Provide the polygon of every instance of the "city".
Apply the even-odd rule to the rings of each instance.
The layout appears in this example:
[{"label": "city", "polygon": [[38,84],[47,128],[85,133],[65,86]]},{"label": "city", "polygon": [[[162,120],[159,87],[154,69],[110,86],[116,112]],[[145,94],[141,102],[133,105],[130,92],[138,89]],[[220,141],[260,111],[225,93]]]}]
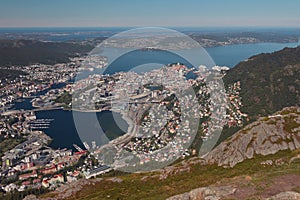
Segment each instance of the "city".
[{"label": "city", "polygon": [[230,0],[226,1],[172,0],[108,1],[102,0],[92,1],[41,1],[33,0],[21,1],[1,1],[0,14],[0,200],[209,200],[300,200],[300,30],[299,1],[260,0],[242,1]]},{"label": "city", "polygon": [[[143,165],[151,160],[163,162],[165,158],[163,151],[159,155],[153,154],[157,149],[162,148],[171,142],[177,147],[173,157],[196,155],[196,149],[183,148],[181,143],[190,142],[189,138],[196,137],[189,132],[193,126],[186,121],[185,125],[180,125],[182,108],[188,109],[183,112],[194,112],[195,118],[200,117],[203,129],[201,133],[203,139],[209,138],[209,122],[203,119],[211,115],[207,96],[212,88],[207,88],[203,76],[209,76],[210,72],[203,67],[198,71],[188,68],[181,64],[171,64],[162,69],[148,72],[142,76],[133,72],[122,72],[111,75],[91,75],[86,78],[75,82],[70,81],[75,78],[76,72],[81,70],[80,61],[86,64],[86,59],[93,67],[92,63],[99,63],[99,58],[94,56],[73,59],[70,63],[52,66],[36,65],[23,68],[11,67],[12,70],[21,70],[25,73],[12,81],[7,79],[3,82],[1,91],[7,91],[2,94],[1,118],[2,136],[6,138],[18,138],[20,143],[12,149],[2,152],[2,166],[1,175],[7,182],[2,187],[7,193],[14,190],[23,191],[29,188],[38,188],[42,187],[52,189],[81,178],[88,178],[109,172],[111,170],[126,166],[122,161],[122,151],[136,152],[139,157],[139,164]],[[109,167],[105,166],[105,160],[97,157],[97,159],[91,154],[77,146],[77,151],[73,152],[69,149],[53,149],[48,146],[52,139],[43,132],[49,125],[53,119],[37,119],[34,112],[39,110],[58,109],[72,109],[84,111],[93,111],[112,110],[123,113],[136,127],[130,127],[125,135],[112,141],[107,145],[111,148],[112,144],[118,152],[115,156],[116,162]],[[229,126],[241,126],[247,115],[240,112],[241,100],[239,96],[239,82],[230,87],[230,92],[226,97],[230,102],[230,106],[226,108],[229,112],[225,122]],[[17,110],[11,109],[13,102],[24,98],[31,98],[32,110]],[[194,88],[195,96],[185,94],[179,103],[171,94],[178,94],[178,89],[188,92],[188,88]],[[181,84],[177,81],[191,72],[200,75],[195,79],[190,79],[187,85],[183,79]],[[86,149],[93,152],[95,156],[102,154],[98,152],[96,144],[89,144],[84,142]],[[155,120],[154,124],[169,124],[164,128],[159,130],[151,124]],[[201,107],[192,107],[199,104],[188,104],[194,101],[188,98],[197,98]],[[215,71],[222,71],[221,77],[226,73],[227,68],[216,67]],[[106,61],[104,57],[100,69],[105,66]],[[148,110],[151,105],[156,105],[149,114]],[[59,98],[68,95],[73,96],[72,98]],[[165,106],[168,111],[160,113]],[[61,83],[60,88],[52,87]],[[175,80],[178,88],[173,88]],[[145,137],[144,133],[148,132],[149,136]],[[159,83],[155,80],[165,80]],[[138,129],[141,124],[142,131]],[[28,69],[34,67],[34,71]],[[173,139],[174,135],[179,139]],[[163,121],[169,119],[168,123]],[[127,166],[133,165],[130,162]],[[128,102],[124,101],[127,97]],[[126,113],[126,109],[130,110]]]}]

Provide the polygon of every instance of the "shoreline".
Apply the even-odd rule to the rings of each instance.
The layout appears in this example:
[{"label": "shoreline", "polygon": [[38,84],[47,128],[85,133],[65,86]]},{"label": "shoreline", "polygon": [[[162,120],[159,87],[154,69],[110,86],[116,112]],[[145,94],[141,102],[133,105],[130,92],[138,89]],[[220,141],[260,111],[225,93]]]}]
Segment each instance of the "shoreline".
[{"label": "shoreline", "polygon": [[69,109],[61,108],[56,110],[71,111],[86,113],[100,113],[106,111],[111,111],[109,112],[120,114],[122,119],[127,123],[128,127],[126,132],[122,135],[108,142],[110,143],[107,144],[103,146],[110,145],[117,145],[117,146],[121,145],[121,146],[125,144],[131,140],[131,138],[135,136],[138,130],[138,127],[127,113],[121,110],[112,108],[111,109],[93,110],[87,110]]}]

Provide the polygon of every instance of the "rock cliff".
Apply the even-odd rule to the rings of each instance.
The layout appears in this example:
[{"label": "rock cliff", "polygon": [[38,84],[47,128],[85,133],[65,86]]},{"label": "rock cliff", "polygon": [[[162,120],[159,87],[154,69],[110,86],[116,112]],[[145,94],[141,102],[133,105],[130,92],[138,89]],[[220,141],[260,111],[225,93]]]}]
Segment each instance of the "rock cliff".
[{"label": "rock cliff", "polygon": [[234,167],[238,163],[242,162],[246,159],[250,159],[257,155],[267,155],[274,154],[282,150],[292,150],[300,148],[300,107],[290,107],[282,110],[283,111],[278,112],[271,116],[261,118],[257,121],[248,125],[218,146],[204,157],[206,163],[211,164],[215,163],[224,167]]}]

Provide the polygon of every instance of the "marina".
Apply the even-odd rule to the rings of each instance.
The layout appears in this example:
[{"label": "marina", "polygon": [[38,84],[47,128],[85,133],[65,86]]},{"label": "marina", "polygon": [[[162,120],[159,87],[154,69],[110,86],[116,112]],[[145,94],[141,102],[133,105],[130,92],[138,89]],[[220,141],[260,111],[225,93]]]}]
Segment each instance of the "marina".
[{"label": "marina", "polygon": [[37,130],[48,129],[50,125],[50,123],[55,119],[35,119],[37,120],[30,121],[28,124],[31,130]]}]

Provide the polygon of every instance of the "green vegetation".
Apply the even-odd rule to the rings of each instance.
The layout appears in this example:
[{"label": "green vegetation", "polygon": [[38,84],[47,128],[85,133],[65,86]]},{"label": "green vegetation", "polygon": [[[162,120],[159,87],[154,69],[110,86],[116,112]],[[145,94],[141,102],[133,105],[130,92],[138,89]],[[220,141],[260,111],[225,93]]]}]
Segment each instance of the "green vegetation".
[{"label": "green vegetation", "polygon": [[13,176],[9,178],[1,177],[0,179],[0,183],[4,185],[8,185],[8,184],[17,182],[18,181],[18,177],[16,176],[20,174],[18,173],[17,173],[17,175],[15,176]]},{"label": "green vegetation", "polygon": [[[25,141],[25,139],[23,137],[19,136],[17,136],[13,138],[12,137],[4,138],[4,136],[2,135],[0,135],[0,157],[2,157],[5,152],[13,148],[19,144]],[[2,160],[0,160],[0,164],[2,167]]]},{"label": "green vegetation", "polygon": [[11,125],[10,126],[17,122],[18,122],[18,118],[16,117],[10,117],[8,120],[7,124]]},{"label": "green vegetation", "polygon": [[39,188],[33,189],[28,189],[22,192],[15,191],[13,192],[7,193],[5,196],[4,194],[0,192],[0,199],[3,200],[13,200],[22,199],[28,195],[32,194],[37,195],[39,195],[47,193],[49,190],[43,187]]},{"label": "green vegetation", "polygon": [[93,47],[89,45],[83,45],[71,43],[61,42],[44,42],[28,40],[0,40],[0,66],[25,65],[35,64],[36,63],[51,64],[67,62],[69,61],[69,57],[74,57],[77,55],[84,54],[90,51]]},{"label": "green vegetation", "polygon": [[149,83],[147,84],[145,84],[144,87],[151,90],[158,90],[162,91],[164,89],[163,85],[156,85]]},{"label": "green vegetation", "polygon": [[197,132],[193,141],[189,149],[194,150],[196,150],[196,153],[198,156],[199,150],[203,142],[202,138],[203,134],[203,129],[201,125],[199,124]]},{"label": "green vegetation", "polygon": [[0,152],[2,153],[7,151],[13,148],[17,145],[20,144],[20,143],[25,141],[25,139],[20,137],[16,137],[14,138],[8,138],[2,139],[1,137],[0,142]]},{"label": "green vegetation", "polygon": [[[233,127],[224,126],[222,132],[222,134],[220,136],[218,141],[215,146],[219,145],[220,143],[230,137],[235,133],[241,129],[243,127],[237,127],[239,126]],[[247,124],[244,124],[245,127],[248,123],[245,123]]]},{"label": "green vegetation", "polygon": [[145,111],[142,115],[140,124],[142,124],[143,121],[146,116],[149,116],[150,110],[150,108],[146,110]]},{"label": "green vegetation", "polygon": [[[164,199],[170,196],[186,192],[195,188],[207,186],[222,181],[222,180],[228,183],[228,179],[234,183],[236,179],[233,177],[243,176],[252,176],[251,184],[255,186],[258,192],[262,192],[260,189],[260,183],[273,178],[288,174],[296,174],[300,175],[299,167],[299,163],[295,163],[288,165],[287,163],[290,158],[300,153],[299,149],[298,151],[281,151],[274,155],[264,156],[257,156],[251,160],[247,160],[237,165],[233,168],[228,169],[219,167],[215,165],[209,165],[203,166],[199,164],[190,165],[190,171],[188,172],[173,174],[162,180],[159,179],[159,172],[154,172],[130,174],[125,174],[117,175],[117,177],[122,179],[123,181],[119,183],[106,180],[96,183],[93,187],[87,186],[78,193],[68,199],[70,200],[81,199],[86,200],[95,199],[124,199],[128,200],[133,199],[156,199],[154,200]],[[275,160],[280,158],[287,164],[275,166],[277,165],[262,167],[261,162],[267,160]],[[182,163],[178,163],[173,166],[180,167]],[[42,197],[48,197],[52,194],[47,194]]]},{"label": "green vegetation", "polygon": [[299,193],[300,193],[300,187],[297,187],[292,190]]},{"label": "green vegetation", "polygon": [[251,57],[248,61],[240,63],[233,68],[229,70],[224,79],[225,85],[231,84],[237,81],[241,81],[241,94],[243,105],[242,112],[249,114],[251,120],[257,119],[257,117],[269,115],[285,107],[299,105],[299,97],[300,86],[297,82],[300,76],[300,47],[295,48],[286,48],[280,51],[269,54],[262,54]]},{"label": "green vegetation", "polygon": [[[65,180],[66,180],[67,172],[69,171],[73,171],[77,169],[81,166],[84,165],[84,161],[87,157],[86,155],[81,157],[80,158],[74,165],[68,166],[56,172],[55,174],[61,174],[63,175]],[[43,177],[47,177],[48,176],[47,175],[43,175],[45,176]],[[52,175],[48,175],[49,176],[53,176]]]},{"label": "green vegetation", "polygon": [[291,132],[289,133],[293,132],[292,130],[299,127],[300,126],[297,122],[297,120],[296,122],[297,117],[285,117],[284,119],[285,121],[284,126],[284,130],[287,132]]},{"label": "green vegetation", "polygon": [[68,92],[64,92],[63,94],[58,97],[55,101],[57,103],[64,103],[67,107],[72,101],[72,95]]}]

